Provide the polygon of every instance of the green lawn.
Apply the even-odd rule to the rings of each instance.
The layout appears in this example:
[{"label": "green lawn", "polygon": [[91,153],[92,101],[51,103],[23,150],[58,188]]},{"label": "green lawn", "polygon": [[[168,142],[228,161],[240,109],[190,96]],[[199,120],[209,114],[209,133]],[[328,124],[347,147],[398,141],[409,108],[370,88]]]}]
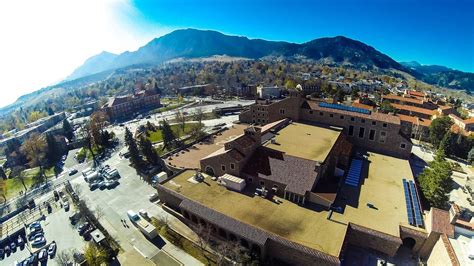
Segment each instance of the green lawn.
[{"label": "green lawn", "polygon": [[169,111],[183,106],[187,103],[174,103],[176,104],[171,104],[167,106],[159,108],[154,110],[153,113],[161,113],[167,111]]},{"label": "green lawn", "polygon": [[[7,200],[13,197],[18,196],[20,191],[24,190],[24,187],[22,183],[19,178],[14,177],[6,180],[6,185],[7,189],[6,196]],[[42,181],[35,177],[37,177],[39,173],[39,168],[37,167],[35,168],[31,168],[24,171],[25,175],[24,182],[29,191],[33,185],[34,186]],[[52,167],[45,169],[45,174],[47,178],[54,177],[54,167]],[[3,203],[3,196],[0,200]]]},{"label": "green lawn", "polygon": [[[163,138],[161,130],[158,129],[157,131],[148,131],[150,135],[148,138],[151,142],[156,143],[154,142],[159,142],[163,140]],[[171,128],[176,135],[180,137],[183,136],[183,133],[180,125],[176,124],[175,125],[171,125]],[[196,123],[186,123],[185,125],[184,132],[185,134],[189,133],[193,125],[196,125]]]}]

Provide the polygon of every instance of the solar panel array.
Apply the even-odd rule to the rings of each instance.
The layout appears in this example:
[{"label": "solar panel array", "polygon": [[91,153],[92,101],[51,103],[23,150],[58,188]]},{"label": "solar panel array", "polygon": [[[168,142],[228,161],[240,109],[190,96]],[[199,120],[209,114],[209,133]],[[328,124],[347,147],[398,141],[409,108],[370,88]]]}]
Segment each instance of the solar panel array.
[{"label": "solar panel array", "polygon": [[420,207],[420,203],[419,202],[418,197],[414,183],[411,179],[409,182],[411,195],[413,206],[414,213],[415,217],[415,221],[417,226],[422,226],[423,224]]},{"label": "solar panel array", "polygon": [[409,190],[407,181],[404,179],[403,178],[403,183],[405,198],[406,205],[407,211],[408,220],[409,224],[414,225],[415,223],[413,214],[413,210],[412,206],[410,193]]},{"label": "solar panel array", "polygon": [[356,187],[359,185],[360,178],[361,176],[362,164],[362,160],[354,159],[353,159],[351,163],[351,165],[349,169],[348,174],[345,181],[346,184],[351,186]]},{"label": "solar panel array", "polygon": [[408,220],[411,225],[416,226],[423,226],[423,223],[421,210],[419,201],[416,189],[414,182],[411,180],[409,182],[405,179],[403,179],[403,184],[405,195],[405,199],[407,210]]},{"label": "solar panel array", "polygon": [[338,104],[334,104],[322,102],[318,104],[320,105],[318,106],[322,107],[340,110],[346,111],[359,113],[364,114],[371,114],[371,111],[365,109],[349,106]]}]

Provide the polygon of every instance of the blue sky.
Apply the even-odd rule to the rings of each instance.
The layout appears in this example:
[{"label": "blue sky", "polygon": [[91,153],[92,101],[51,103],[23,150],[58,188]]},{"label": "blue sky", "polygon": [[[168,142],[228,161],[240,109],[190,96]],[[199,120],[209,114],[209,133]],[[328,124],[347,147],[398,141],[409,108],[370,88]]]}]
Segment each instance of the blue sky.
[{"label": "blue sky", "polygon": [[226,0],[214,1],[209,0],[199,1],[157,1],[146,0],[132,2],[148,23],[171,28],[193,28],[218,30],[225,33],[272,40],[284,40],[298,43],[321,37],[343,35],[366,43],[387,54],[398,61],[415,60],[423,64],[438,64],[465,71],[474,72],[474,1],[417,1],[403,0],[399,1],[385,0],[361,1],[350,0],[342,1],[256,1],[230,1]]}]

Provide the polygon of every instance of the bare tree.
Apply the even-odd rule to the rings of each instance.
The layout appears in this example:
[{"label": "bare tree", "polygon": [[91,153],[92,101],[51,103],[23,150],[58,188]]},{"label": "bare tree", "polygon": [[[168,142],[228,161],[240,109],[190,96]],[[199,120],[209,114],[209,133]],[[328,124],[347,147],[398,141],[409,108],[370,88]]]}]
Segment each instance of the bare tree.
[{"label": "bare tree", "polygon": [[39,173],[39,177],[41,180],[44,176],[44,166],[46,155],[47,147],[47,143],[45,139],[40,135],[34,132],[30,137],[30,138],[25,141],[21,147],[21,151],[25,154],[29,162],[29,167],[34,167],[39,166],[40,171]]},{"label": "bare tree", "polygon": [[176,113],[175,118],[179,125],[180,125],[182,133],[182,137],[185,133],[185,128],[186,118],[184,114],[179,110],[177,110]]},{"label": "bare tree", "polygon": [[207,252],[206,252],[211,235],[211,230],[212,230],[210,226],[206,224],[199,223],[199,224],[196,230],[197,236],[198,236],[197,243],[200,249],[202,254],[206,259],[207,260],[209,265],[211,264],[210,258],[207,256]]},{"label": "bare tree", "polygon": [[26,177],[24,172],[25,168],[22,166],[16,166],[12,168],[12,171],[11,176],[13,176],[18,181],[22,184],[25,190],[25,192],[28,190],[26,186],[25,181]]},{"label": "bare tree", "polygon": [[60,265],[62,266],[66,266],[70,264],[73,260],[72,252],[67,250],[63,250],[63,251],[58,252],[55,257],[56,262]]},{"label": "bare tree", "polygon": [[97,220],[99,220],[103,217],[104,217],[105,214],[103,208],[101,206],[97,206],[95,209],[95,216]]},{"label": "bare tree", "polygon": [[202,123],[203,117],[204,119],[204,114],[202,109],[201,108],[197,108],[195,113],[194,116],[194,120],[198,121],[198,124],[201,125]]},{"label": "bare tree", "polygon": [[81,198],[83,190],[82,192],[82,188],[80,184],[76,183],[74,183],[73,188],[72,186],[73,190],[79,199],[80,198]]}]

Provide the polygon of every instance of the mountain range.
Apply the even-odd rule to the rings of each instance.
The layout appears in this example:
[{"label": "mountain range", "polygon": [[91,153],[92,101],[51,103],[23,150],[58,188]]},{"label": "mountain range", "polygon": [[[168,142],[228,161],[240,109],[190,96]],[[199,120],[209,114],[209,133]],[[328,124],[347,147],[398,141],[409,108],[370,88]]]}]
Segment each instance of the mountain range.
[{"label": "mountain range", "polygon": [[365,67],[391,68],[406,71],[410,71],[388,56],[361,42],[341,36],[330,38],[321,38],[300,44],[285,42],[270,41],[258,39],[250,39],[243,37],[225,35],[216,31],[188,29],[174,31],[161,37],[154,39],[144,46],[133,52],[127,52],[117,55],[105,52],[90,58],[67,78],[69,80],[108,70],[120,68],[136,64],[159,64],[172,59],[181,58],[191,58],[206,57],[216,55],[223,55],[253,59],[257,59],[268,56],[281,56],[286,57],[303,56],[310,59],[328,61],[334,63],[349,63],[356,66]]}]

